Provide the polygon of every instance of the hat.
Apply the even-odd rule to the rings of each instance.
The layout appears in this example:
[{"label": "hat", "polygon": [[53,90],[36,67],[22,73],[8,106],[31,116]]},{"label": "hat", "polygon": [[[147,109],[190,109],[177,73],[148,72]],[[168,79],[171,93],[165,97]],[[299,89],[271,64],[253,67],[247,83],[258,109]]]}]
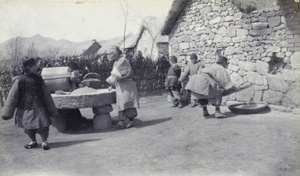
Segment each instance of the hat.
[{"label": "hat", "polygon": [[193,52],[190,56],[190,59],[193,59],[197,60],[197,55],[194,53]]},{"label": "hat", "polygon": [[173,63],[177,63],[177,58],[175,56],[171,56],[171,62]]},{"label": "hat", "polygon": [[29,67],[34,65],[35,63],[36,65],[36,60],[33,58],[28,58],[30,59],[26,58],[23,62],[23,67]]}]

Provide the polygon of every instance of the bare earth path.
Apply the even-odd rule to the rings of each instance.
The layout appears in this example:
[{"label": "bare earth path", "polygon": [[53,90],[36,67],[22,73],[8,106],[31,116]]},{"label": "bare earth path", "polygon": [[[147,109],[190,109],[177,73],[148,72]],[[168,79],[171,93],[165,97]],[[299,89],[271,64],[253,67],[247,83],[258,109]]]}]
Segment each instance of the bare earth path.
[{"label": "bare earth path", "polygon": [[[235,176],[293,176],[300,175],[300,117],[296,117],[292,114],[275,111],[263,114],[247,115],[237,115],[230,112],[225,106],[221,108],[229,117],[225,119],[205,118],[200,115],[200,108],[183,107],[183,109],[171,108],[165,97],[148,102],[142,103],[136,123],[136,127],[124,130],[112,129],[104,132],[84,131],[64,133],[60,133],[51,127],[49,141],[52,148],[48,151],[44,151],[40,148],[27,150],[22,146],[28,142],[27,137],[22,130],[14,126],[14,120],[5,121],[1,120],[1,134],[0,176],[66,176],[131,175],[166,175]],[[88,118],[92,118],[92,113],[90,109],[82,109],[83,115]],[[117,114],[115,106],[111,115],[115,120]],[[213,114],[213,108],[209,106],[209,112]]]}]

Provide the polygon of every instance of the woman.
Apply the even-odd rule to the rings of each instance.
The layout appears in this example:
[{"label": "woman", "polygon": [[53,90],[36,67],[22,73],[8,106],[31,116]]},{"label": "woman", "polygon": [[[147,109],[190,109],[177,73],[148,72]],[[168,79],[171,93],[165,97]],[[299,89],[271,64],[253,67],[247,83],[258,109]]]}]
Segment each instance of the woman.
[{"label": "woman", "polygon": [[129,62],[126,58],[120,56],[122,53],[118,46],[112,46],[110,52],[110,59],[114,61],[113,70],[111,71],[111,75],[107,80],[111,85],[115,86],[116,90],[116,95],[118,110],[119,111],[118,115],[120,122],[116,125],[121,128],[130,128],[134,126],[133,120],[137,115],[137,108],[139,108],[138,92],[135,84],[132,79],[133,72],[131,66]]}]

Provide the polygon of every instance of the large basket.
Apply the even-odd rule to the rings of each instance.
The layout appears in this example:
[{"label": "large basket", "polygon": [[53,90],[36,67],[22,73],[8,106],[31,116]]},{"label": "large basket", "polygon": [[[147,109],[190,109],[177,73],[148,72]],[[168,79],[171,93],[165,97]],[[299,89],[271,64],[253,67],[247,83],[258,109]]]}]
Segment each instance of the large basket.
[{"label": "large basket", "polygon": [[41,75],[45,82],[45,83],[50,91],[52,93],[53,93],[58,90],[65,91],[70,91],[71,87],[70,79],[71,75],[71,69],[68,67],[52,67],[48,68],[44,68]]}]

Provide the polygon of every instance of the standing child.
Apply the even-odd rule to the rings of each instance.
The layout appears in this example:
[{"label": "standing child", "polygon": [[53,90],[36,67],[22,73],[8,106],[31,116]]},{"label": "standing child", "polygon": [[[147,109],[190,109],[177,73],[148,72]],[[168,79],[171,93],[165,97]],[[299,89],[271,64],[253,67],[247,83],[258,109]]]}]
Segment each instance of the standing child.
[{"label": "standing child", "polygon": [[177,107],[182,108],[183,106],[180,93],[181,85],[179,81],[179,78],[181,73],[181,69],[179,65],[177,63],[177,59],[175,56],[171,56],[171,65],[168,71],[167,76],[165,83],[166,91],[167,89],[170,93],[171,98],[172,96],[173,107]]},{"label": "standing child", "polygon": [[29,149],[37,147],[36,134],[37,133],[41,136],[42,140],[42,148],[47,151],[49,148],[47,140],[49,133],[49,127],[51,123],[50,116],[54,117],[59,115],[49,91],[40,75],[38,75],[41,70],[36,59],[30,58],[23,61],[24,74],[18,77],[15,81],[9,93],[2,112],[2,118],[7,121],[15,116],[15,121],[17,126],[23,128],[31,140],[32,141],[24,146],[27,149]]},{"label": "standing child", "polygon": [[[200,69],[204,68],[204,65],[199,61],[198,63],[197,59],[197,55],[194,53],[193,52],[190,56],[190,61],[191,63],[184,68],[184,72],[181,75],[179,79],[180,82],[183,83],[187,83],[189,79],[190,76],[197,74]],[[194,107],[198,105],[198,102],[197,97],[195,97],[192,93],[191,95],[191,107]]]}]

